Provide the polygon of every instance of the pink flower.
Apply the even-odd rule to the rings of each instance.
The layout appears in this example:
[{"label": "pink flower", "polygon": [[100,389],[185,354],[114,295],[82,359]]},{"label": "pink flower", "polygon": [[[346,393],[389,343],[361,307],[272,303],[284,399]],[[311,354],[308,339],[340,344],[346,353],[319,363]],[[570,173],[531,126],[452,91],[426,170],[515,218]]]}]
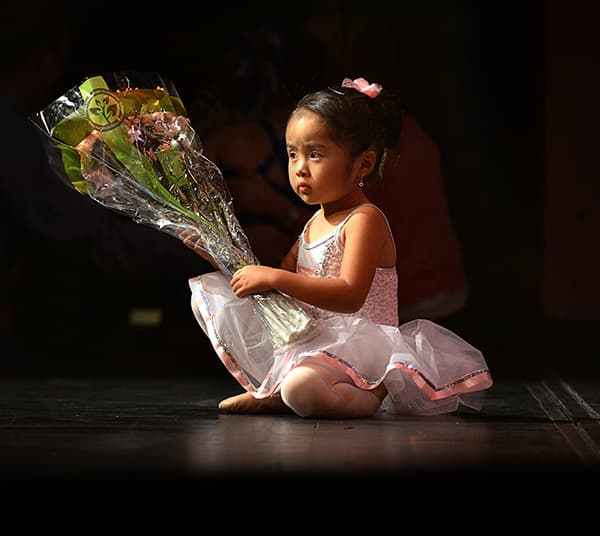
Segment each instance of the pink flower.
[{"label": "pink flower", "polygon": [[366,79],[362,78],[358,78],[354,80],[348,79],[350,78],[345,78],[342,82],[342,87],[352,88],[360,92],[365,94],[371,98],[376,98],[380,93],[382,89],[381,85],[377,83],[369,83]]}]

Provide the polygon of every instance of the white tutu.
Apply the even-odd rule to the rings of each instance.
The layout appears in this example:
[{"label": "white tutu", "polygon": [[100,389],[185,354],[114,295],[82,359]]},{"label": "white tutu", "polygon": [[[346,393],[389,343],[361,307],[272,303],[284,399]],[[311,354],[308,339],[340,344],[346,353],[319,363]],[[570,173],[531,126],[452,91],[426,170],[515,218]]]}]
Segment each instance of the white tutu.
[{"label": "white tutu", "polygon": [[390,413],[431,415],[455,411],[460,403],[479,410],[482,402],[481,392],[492,385],[492,379],[482,353],[450,331],[430,321],[419,319],[395,327],[377,324],[364,318],[341,315],[319,320],[316,330],[309,339],[275,349],[249,298],[237,298],[233,293],[226,277],[217,271],[189,279],[192,309],[196,318],[222,362],[243,388],[258,398],[268,396],[277,391],[283,379],[290,370],[305,358],[321,359],[345,372],[359,388],[372,389],[384,381],[388,394],[381,407]]}]

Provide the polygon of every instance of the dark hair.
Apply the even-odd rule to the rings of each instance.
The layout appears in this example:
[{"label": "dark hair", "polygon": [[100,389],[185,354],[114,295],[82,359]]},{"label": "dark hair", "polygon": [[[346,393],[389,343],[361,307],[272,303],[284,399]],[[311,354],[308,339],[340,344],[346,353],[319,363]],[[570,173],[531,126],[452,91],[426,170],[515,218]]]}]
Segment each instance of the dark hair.
[{"label": "dark hair", "polygon": [[320,116],[325,122],[332,140],[337,144],[347,146],[350,150],[351,156],[355,157],[370,147],[376,150],[376,160],[373,172],[363,180],[381,179],[383,163],[386,150],[392,148],[399,140],[401,126],[402,110],[398,96],[383,89],[377,97],[372,98],[355,89],[336,86],[310,93],[301,98],[291,115],[292,116],[303,110],[308,110]]}]

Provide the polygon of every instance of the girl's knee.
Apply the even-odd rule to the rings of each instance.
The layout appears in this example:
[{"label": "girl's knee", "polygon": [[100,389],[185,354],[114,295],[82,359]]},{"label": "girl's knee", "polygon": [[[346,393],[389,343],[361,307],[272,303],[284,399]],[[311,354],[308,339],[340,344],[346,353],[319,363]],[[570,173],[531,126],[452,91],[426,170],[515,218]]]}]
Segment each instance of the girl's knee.
[{"label": "girl's knee", "polygon": [[323,408],[335,401],[331,399],[335,394],[331,388],[323,378],[314,370],[308,367],[298,367],[290,371],[282,383],[281,388],[281,396],[284,403],[300,416],[305,417],[317,417],[322,416]]},{"label": "girl's knee", "polygon": [[310,418],[347,418],[366,417],[375,413],[379,407],[380,401],[372,392],[362,390],[354,385],[350,380],[346,381],[342,378],[337,377],[334,372],[321,366],[300,365],[290,371],[283,381],[281,387],[281,397],[285,404],[301,417]]}]

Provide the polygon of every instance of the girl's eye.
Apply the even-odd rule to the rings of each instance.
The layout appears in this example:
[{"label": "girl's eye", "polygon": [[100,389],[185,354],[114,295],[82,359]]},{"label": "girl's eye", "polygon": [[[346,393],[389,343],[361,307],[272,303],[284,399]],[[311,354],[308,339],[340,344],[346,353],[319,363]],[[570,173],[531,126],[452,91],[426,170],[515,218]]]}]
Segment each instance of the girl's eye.
[{"label": "girl's eye", "polygon": [[293,159],[295,159],[296,155],[297,154],[293,151],[289,151],[288,154],[288,158]]},{"label": "girl's eye", "polygon": [[313,159],[319,158],[321,156],[320,153],[316,152],[317,151],[312,151],[310,154],[310,158]]}]

